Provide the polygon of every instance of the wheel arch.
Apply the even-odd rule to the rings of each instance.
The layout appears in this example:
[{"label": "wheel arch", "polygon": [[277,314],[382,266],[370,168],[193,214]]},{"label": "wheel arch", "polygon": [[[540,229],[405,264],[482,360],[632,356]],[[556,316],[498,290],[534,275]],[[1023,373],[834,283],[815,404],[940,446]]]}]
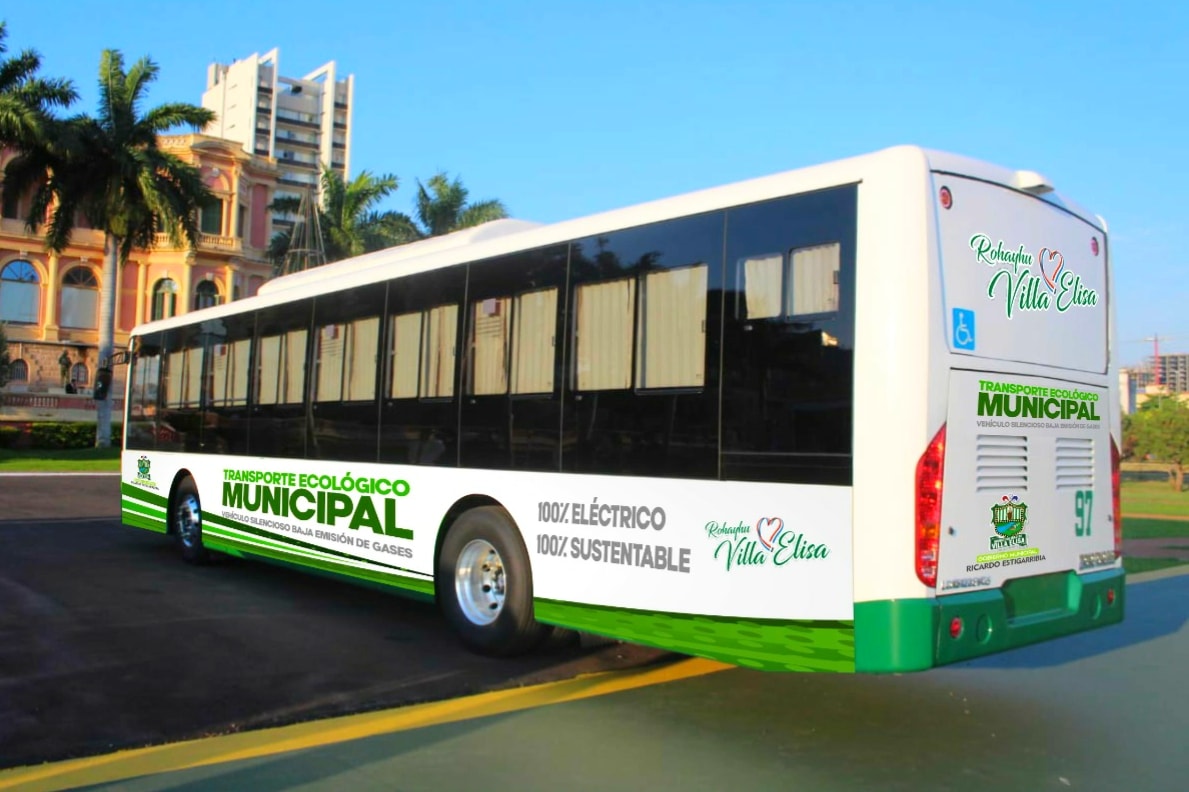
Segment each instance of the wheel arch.
[{"label": "wheel arch", "polygon": [[174,500],[181,482],[187,478],[195,481],[195,487],[197,487],[197,482],[188,468],[182,468],[175,473],[170,486],[167,504],[166,535],[172,536],[176,534],[173,517]]},{"label": "wheel arch", "polygon": [[[498,507],[508,512],[507,508],[498,500],[488,495],[473,493],[460,498],[447,510],[440,523],[436,538],[433,559],[433,569],[437,570],[443,544],[448,533],[455,521],[465,512],[475,508],[490,506]],[[509,512],[509,519],[523,539],[519,526]],[[435,574],[435,597],[437,594],[437,588],[440,583]]]}]

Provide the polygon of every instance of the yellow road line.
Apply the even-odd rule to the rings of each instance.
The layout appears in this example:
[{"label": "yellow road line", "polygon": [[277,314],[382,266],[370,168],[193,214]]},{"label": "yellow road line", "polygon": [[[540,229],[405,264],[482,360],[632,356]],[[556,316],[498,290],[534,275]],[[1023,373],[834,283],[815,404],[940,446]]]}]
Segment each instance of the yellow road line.
[{"label": "yellow road line", "polygon": [[124,751],[111,754],[0,771],[0,789],[59,790],[260,757],[325,746],[368,737],[557,704],[714,673],[734,666],[694,657],[660,668],[621,672],[604,672],[564,681],[470,696],[458,699],[247,732]]}]

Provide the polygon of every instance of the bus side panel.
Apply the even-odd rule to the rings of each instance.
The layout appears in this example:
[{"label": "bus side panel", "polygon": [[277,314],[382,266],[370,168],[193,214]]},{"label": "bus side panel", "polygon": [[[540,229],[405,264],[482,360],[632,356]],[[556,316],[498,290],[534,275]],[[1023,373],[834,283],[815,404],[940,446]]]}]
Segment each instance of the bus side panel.
[{"label": "bus side panel", "polygon": [[[249,458],[188,457],[186,461],[200,493],[205,543],[212,549],[292,564],[362,582],[383,584],[414,594],[432,596],[437,529],[449,509],[464,497],[481,493],[506,507],[521,532],[532,564],[534,595],[542,621],[759,668],[853,671],[851,491],[846,487],[681,480],[454,470],[418,467]],[[131,524],[164,530],[166,501],[182,455],[150,452],[125,457],[125,519]]]}]

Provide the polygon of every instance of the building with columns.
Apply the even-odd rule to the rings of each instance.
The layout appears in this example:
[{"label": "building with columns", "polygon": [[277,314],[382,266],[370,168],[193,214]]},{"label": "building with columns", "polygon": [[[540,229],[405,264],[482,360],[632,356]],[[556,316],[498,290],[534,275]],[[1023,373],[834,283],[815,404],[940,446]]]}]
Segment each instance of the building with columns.
[{"label": "building with columns", "polygon": [[[269,206],[276,192],[279,170],[274,158],[248,154],[238,142],[197,134],[160,137],[158,145],[198,167],[215,200],[200,210],[200,233],[195,249],[176,249],[162,233],[151,250],[135,250],[116,275],[115,348],[126,348],[130,330],[137,324],[256,294],[273,270],[266,253],[273,230]],[[2,392],[0,418],[30,418],[22,408],[32,404],[81,407],[45,396],[89,396],[97,368],[99,299],[104,251],[104,233],[87,227],[82,217],[67,248],[60,253],[47,252],[41,232],[30,233],[25,224],[28,199],[4,205],[0,217],[0,318],[7,336],[11,379]],[[115,367],[113,397],[122,398],[124,367]],[[0,153],[0,171],[11,153]]]}]

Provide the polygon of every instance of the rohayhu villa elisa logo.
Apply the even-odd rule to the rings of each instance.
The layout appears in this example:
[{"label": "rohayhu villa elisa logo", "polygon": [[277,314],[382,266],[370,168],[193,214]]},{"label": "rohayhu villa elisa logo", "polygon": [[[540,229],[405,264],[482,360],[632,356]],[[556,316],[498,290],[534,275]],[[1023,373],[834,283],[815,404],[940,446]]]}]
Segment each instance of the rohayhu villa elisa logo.
[{"label": "rohayhu villa elisa logo", "polygon": [[1064,313],[1075,307],[1092,307],[1098,304],[1098,294],[1096,290],[1084,284],[1081,277],[1066,264],[1064,255],[1058,250],[1042,247],[1035,256],[1027,251],[1022,243],[1015,249],[1007,248],[1002,240],[994,243],[988,234],[976,233],[969,239],[969,246],[974,252],[977,261],[997,269],[987,285],[987,298],[994,300],[1000,293],[1004,301],[1007,319],[1012,319],[1014,311],[1047,311],[1052,307],[1059,313]]},{"label": "rohayhu villa elisa logo", "polygon": [[810,541],[802,531],[787,528],[782,516],[760,517],[753,527],[742,521],[734,524],[711,522],[706,525],[707,536],[719,540],[713,556],[723,562],[727,571],[740,567],[751,567],[771,565],[779,567],[792,561],[805,560],[824,560],[830,556],[830,548],[826,543]]}]

